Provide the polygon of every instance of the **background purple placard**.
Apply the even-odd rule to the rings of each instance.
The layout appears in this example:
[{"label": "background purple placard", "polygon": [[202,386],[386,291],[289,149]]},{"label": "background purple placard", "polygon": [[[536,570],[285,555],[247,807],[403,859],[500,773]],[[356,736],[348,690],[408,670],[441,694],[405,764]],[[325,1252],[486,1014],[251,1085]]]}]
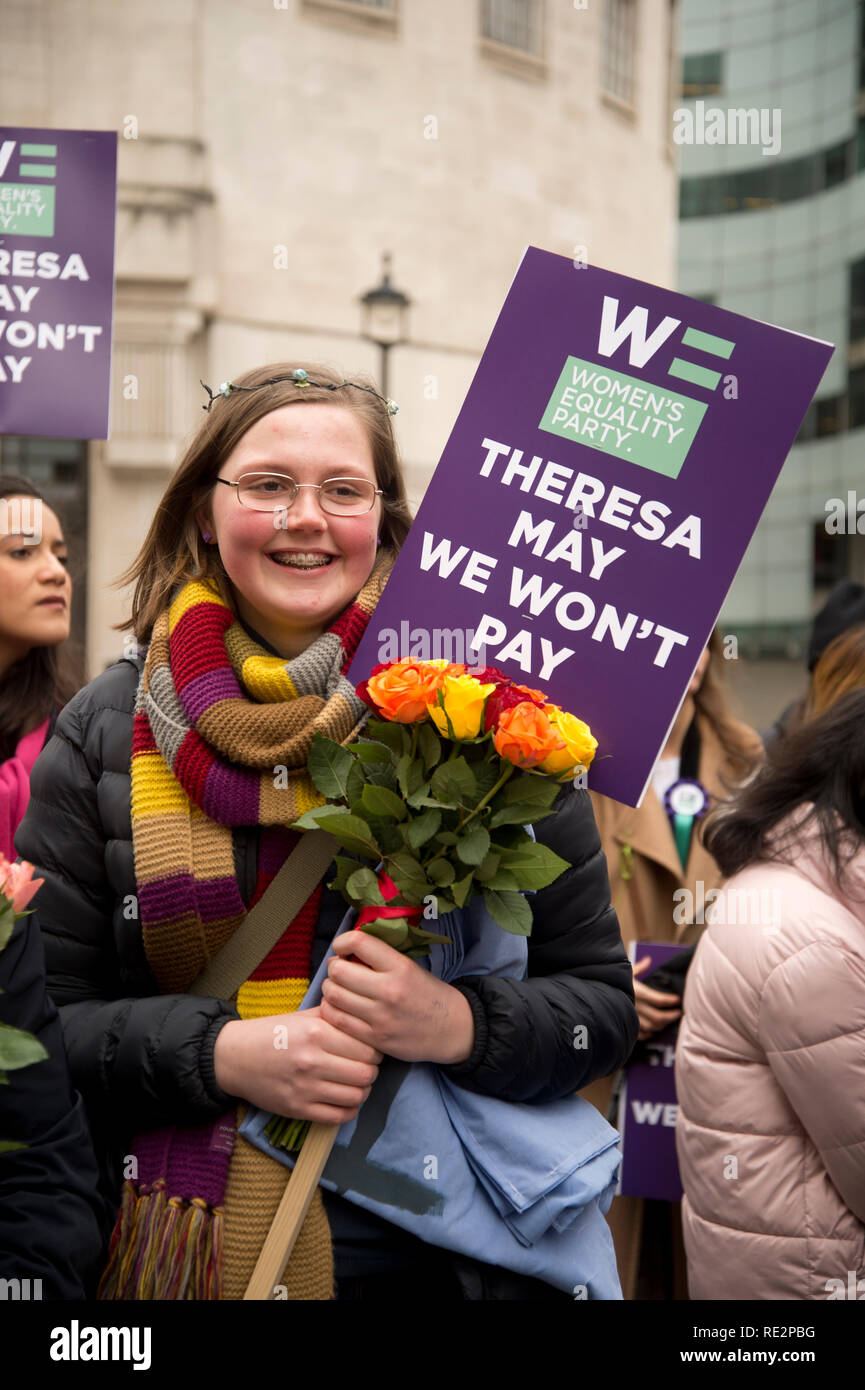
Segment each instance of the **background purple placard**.
[{"label": "background purple placard", "polygon": [[[486,658],[523,683],[544,689],[555,701],[589,723],[600,744],[588,785],[629,805],[638,805],[703,647],[828,360],[832,346],[594,267],[578,269],[566,258],[531,247],[526,251],[397,565],[351,667],[351,679],[361,681],[384,655],[382,632],[477,629],[485,613],[505,622],[508,641],[520,628],[533,634],[532,670],[496,658],[496,647],[487,647]],[[536,455],[669,506],[668,532],[690,513],[702,518],[701,554],[698,560],[680,546],[670,549],[592,517],[581,534],[586,554],[591,536],[627,550],[595,581],[565,561],[549,563],[524,544],[511,548],[506,541],[521,510],[554,522],[554,542],[573,528],[573,516],[565,506],[500,483],[502,461],[484,479],[485,437],[524,451],[523,464]],[[537,427],[569,355],[707,404],[707,411],[676,480]],[[644,619],[687,635],[687,645],[674,648],[664,668],[652,664],[660,641],[631,639],[625,651],[590,637],[590,630],[566,631],[554,617],[554,605],[527,622],[509,604],[511,566],[590,596],[599,615],[605,602]],[[608,358],[598,355],[598,333],[605,294],[620,300],[619,322],[635,304],[647,307],[649,333],[668,314],[682,323],[642,369],[630,364],[627,342]],[[484,594],[459,584],[462,565],[447,580],[419,568],[424,531],[499,559]],[[666,375],[678,355],[737,378],[738,399]],[[681,345],[686,326],[734,340],[736,347],[726,363]],[[541,638],[575,652],[543,680],[538,659]]]},{"label": "background purple placard", "polygon": [[[648,1043],[658,1060],[656,1064],[640,1060],[629,1064],[620,1098],[618,1124],[622,1139],[623,1158],[620,1179],[620,1190],[623,1195],[672,1201],[679,1201],[682,1195],[675,1141],[675,1126],[663,1121],[674,1117],[669,1108],[677,1105],[673,1060],[679,1025],[674,1025],[652,1036]],[[649,972],[664,964],[683,949],[680,945],[650,942],[636,942],[630,951],[632,961],[649,957],[651,961]]]},{"label": "background purple placard", "polygon": [[[0,284],[12,293],[12,285],[38,289],[27,310],[0,308],[0,321],[41,323],[99,327],[101,332],[91,337],[93,351],[84,351],[88,337],[76,333],[59,349],[49,346],[8,346],[5,336],[0,340],[0,365],[7,380],[0,379],[0,433],[86,439],[108,437],[108,424],[114,270],[117,132],[7,127],[0,127],[0,143],[14,140],[16,147],[0,178],[1,183],[32,183],[55,188],[55,223],[53,236],[18,235],[0,225],[0,251],[56,252],[61,269],[72,252],[82,257],[89,279],[14,275],[10,257],[9,272],[0,273]],[[51,180],[19,175],[20,143],[57,145],[56,176]],[[19,382],[14,382],[4,358],[8,352],[17,358],[32,357]]]}]

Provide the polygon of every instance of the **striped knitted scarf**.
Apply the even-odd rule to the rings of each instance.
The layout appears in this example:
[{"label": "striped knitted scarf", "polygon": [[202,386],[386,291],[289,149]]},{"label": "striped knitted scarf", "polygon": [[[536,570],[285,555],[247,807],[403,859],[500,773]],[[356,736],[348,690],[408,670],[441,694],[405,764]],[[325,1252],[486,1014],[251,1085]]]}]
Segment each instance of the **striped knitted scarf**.
[{"label": "striped knitted scarf", "polygon": [[[132,754],[132,827],[139,910],[145,953],[161,992],[183,993],[244,920],[246,910],[235,876],[232,828],[261,826],[258,875],[250,907],[261,897],[299,837],[285,828],[307,809],[324,802],[305,770],[309,747],[316,731],[342,743],[355,737],[369,711],[344,675],[388,577],[394,555],[381,551],[370,579],[328,630],[293,661],[272,656],[250,637],[209,580],[187,582],[154,626],[136,702]],[[242,1106],[210,1124],[140,1134],[132,1143],[119,1213],[99,1291],[102,1299],[212,1299],[241,1297],[288,1176],[286,1169],[236,1137]],[[322,889],[320,883],[271,951],[238,991],[236,1005],[242,1020],[295,1011],[308,987],[312,946]],[[315,1293],[301,1292],[288,1297],[329,1297],[333,1278],[329,1235],[319,1197],[317,1221],[327,1235],[325,1256],[312,1238]]]}]

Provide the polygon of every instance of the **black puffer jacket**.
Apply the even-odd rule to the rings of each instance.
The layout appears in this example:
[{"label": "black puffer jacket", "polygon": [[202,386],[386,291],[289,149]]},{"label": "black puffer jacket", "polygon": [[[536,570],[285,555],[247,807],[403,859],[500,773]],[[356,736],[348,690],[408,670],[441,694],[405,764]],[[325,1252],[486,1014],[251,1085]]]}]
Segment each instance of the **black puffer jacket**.
[{"label": "black puffer jacket", "polygon": [[101,1249],[96,1164],[82,1101],[71,1088],[58,1011],[46,994],[44,958],[41,938],[31,916],[17,922],[6,946],[0,953],[0,1021],[5,1026],[23,1029],[39,1038],[49,1055],[43,1060],[9,1071],[0,1091],[0,1140],[22,1146],[0,1152],[0,1280],[23,1281],[13,1292],[6,1286],[0,1298],[80,1300],[98,1272]]},{"label": "black puffer jacket", "polygon": [[[119,1136],[163,1125],[211,1120],[230,1108],[234,1099],[220,1089],[214,1077],[213,1050],[219,1028],[239,1015],[230,1003],[187,995],[159,995],[146,961],[137,911],[130,815],[130,760],[138,668],[126,659],[107,669],[64,708],[52,739],[33,768],[29,809],[14,842],[20,855],[35,864],[46,881],[35,904],[45,943],[48,987],[61,1012],[72,1079],[86,1102],[98,1153],[105,1166],[114,1150],[114,1170],[102,1173],[109,1213],[121,1185]],[[588,793],[567,786],[560,794],[556,813],[537,825],[536,835],[574,866],[534,898],[527,982],[477,977],[460,982],[474,1012],[477,1039],[469,1061],[447,1069],[452,1078],[470,1089],[514,1101],[535,1102],[561,1097],[618,1068],[630,1053],[638,1032],[630,970],[610,900],[607,873]],[[256,880],[258,831],[234,831],[235,864],[241,893],[248,903]],[[314,947],[313,970],[320,963],[345,911],[343,899],[325,887]],[[586,1024],[585,1046],[575,1047],[575,1026]]]}]

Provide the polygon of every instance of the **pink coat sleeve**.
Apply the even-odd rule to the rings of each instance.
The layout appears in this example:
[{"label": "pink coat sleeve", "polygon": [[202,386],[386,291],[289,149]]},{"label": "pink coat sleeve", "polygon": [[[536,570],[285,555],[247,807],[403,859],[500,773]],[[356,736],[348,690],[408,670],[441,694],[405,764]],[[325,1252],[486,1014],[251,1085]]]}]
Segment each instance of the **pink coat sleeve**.
[{"label": "pink coat sleeve", "polygon": [[865,1222],[865,961],[830,941],[812,942],[777,966],[767,978],[760,1005],[759,1032],[771,1070],[801,1123],[821,1155],[829,1177],[847,1206],[861,1222]]},{"label": "pink coat sleeve", "polygon": [[31,770],[44,744],[50,721],[47,717],[41,725],[19,741],[14,756],[0,765],[0,851],[11,863],[15,858],[14,835],[25,813],[29,797]]}]

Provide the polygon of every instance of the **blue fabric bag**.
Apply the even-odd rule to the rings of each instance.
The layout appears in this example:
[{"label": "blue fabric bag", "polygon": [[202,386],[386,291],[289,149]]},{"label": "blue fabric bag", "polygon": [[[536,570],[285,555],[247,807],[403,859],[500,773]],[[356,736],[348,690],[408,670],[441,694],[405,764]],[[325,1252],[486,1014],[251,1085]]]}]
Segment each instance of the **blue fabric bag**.
[{"label": "blue fabric bag", "polygon": [[[536,1105],[510,1102],[468,1091],[451,1082],[434,1063],[406,1063],[385,1056],[376,1083],[356,1119],[341,1127],[321,1181],[321,1185],[434,1245],[542,1280],[581,1299],[622,1299],[611,1235],[604,1217],[615,1191],[621,1155],[616,1147],[620,1136],[591,1104],[576,1095]],[[420,963],[446,982],[472,974],[526,978],[527,940],[504,931],[490,917],[481,898],[475,897],[461,910],[441,919],[437,929],[451,938],[451,945],[433,945],[430,957]],[[263,1132],[272,1115],[251,1107],[239,1131],[248,1141],[290,1167],[294,1157],[271,1146]],[[313,980],[300,1008],[318,1005],[330,952]],[[352,927],[356,913],[348,911],[337,935]]]}]

